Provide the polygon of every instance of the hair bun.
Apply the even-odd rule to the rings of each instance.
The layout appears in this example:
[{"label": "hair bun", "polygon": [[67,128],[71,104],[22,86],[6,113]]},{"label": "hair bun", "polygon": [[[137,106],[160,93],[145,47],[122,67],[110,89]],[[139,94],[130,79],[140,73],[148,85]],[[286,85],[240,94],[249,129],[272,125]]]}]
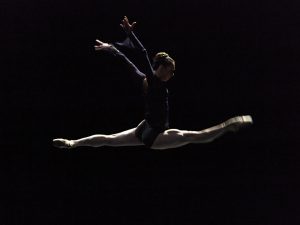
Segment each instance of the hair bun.
[{"label": "hair bun", "polygon": [[175,61],[165,52],[159,52],[154,56],[153,61],[153,67],[155,71],[159,66],[159,65],[163,65],[165,66],[175,64]]},{"label": "hair bun", "polygon": [[156,54],[154,58],[154,61],[158,61],[165,58],[169,57],[169,55],[165,52],[160,52]]}]

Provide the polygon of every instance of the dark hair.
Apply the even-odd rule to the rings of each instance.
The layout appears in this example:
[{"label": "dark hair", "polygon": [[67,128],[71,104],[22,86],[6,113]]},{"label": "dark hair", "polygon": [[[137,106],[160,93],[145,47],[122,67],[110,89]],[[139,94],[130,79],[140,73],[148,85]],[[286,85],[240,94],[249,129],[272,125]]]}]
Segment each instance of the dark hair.
[{"label": "dark hair", "polygon": [[153,69],[155,70],[161,65],[167,66],[175,64],[175,60],[170,57],[166,52],[160,52],[156,54],[153,59]]}]

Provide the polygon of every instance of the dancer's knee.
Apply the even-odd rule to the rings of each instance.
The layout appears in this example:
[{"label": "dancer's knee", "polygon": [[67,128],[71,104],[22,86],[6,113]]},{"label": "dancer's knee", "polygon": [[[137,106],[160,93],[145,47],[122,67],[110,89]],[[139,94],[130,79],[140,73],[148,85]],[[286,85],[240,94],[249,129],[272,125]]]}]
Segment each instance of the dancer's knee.
[{"label": "dancer's knee", "polygon": [[209,143],[213,141],[215,139],[215,135],[212,134],[214,133],[208,130],[203,130],[201,131],[187,131],[185,134],[185,136],[188,142],[191,143]]},{"label": "dancer's knee", "polygon": [[181,130],[175,129],[170,129],[166,131],[165,130],[166,135],[170,137],[175,139],[176,140],[184,140],[182,141],[186,140],[187,137],[186,136],[185,132]]},{"label": "dancer's knee", "polygon": [[91,143],[92,143],[97,147],[106,145],[110,145],[113,141],[115,137],[112,135],[92,135],[90,138]]},{"label": "dancer's knee", "polygon": [[102,135],[102,140],[105,145],[113,145],[116,141],[118,138],[118,136],[114,134],[110,134],[112,135]]},{"label": "dancer's knee", "polygon": [[188,142],[184,132],[180,130],[176,129],[170,129],[163,132],[163,133],[158,136],[153,145],[151,148],[153,149],[162,150],[167,149],[180,147],[184,145],[188,144]]}]

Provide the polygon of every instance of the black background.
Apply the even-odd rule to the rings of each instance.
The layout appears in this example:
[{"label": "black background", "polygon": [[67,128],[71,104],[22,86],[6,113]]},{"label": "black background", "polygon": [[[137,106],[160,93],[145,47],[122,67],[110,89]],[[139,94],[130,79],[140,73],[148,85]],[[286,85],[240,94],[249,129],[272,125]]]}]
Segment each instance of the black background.
[{"label": "black background", "polygon": [[[294,1],[198,1],[194,0],[176,1],[103,1],[87,0],[66,1],[48,0],[15,1],[1,0],[1,7],[1,119],[1,204],[0,225],[40,224],[137,224],[141,225],[204,224],[245,224],[262,225],[297,224],[298,179],[297,174],[298,153],[299,105],[298,83],[299,79],[299,4]],[[171,126],[179,129],[198,130],[214,125],[236,115],[251,114],[255,122],[253,126],[236,134],[229,134],[210,144],[190,145],[177,149],[162,151],[149,150],[143,147],[103,148],[96,149],[84,148],[68,151],[54,149],[51,144],[52,138],[61,137],[73,139],[97,133],[114,133],[134,127],[143,119],[143,99],[120,63],[106,53],[96,54],[93,48],[96,38],[110,42],[124,39],[124,35],[119,24],[124,15],[137,22],[136,32],[151,56],[160,51],[167,51],[176,61],[176,76],[169,82],[171,117]]]}]

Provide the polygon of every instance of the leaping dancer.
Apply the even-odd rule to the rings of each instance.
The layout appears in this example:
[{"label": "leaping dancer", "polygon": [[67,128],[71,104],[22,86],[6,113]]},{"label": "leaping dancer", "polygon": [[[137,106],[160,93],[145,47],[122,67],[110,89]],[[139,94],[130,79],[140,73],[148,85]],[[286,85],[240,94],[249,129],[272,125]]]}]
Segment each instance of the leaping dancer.
[{"label": "leaping dancer", "polygon": [[[145,115],[144,119],[137,127],[118,133],[108,135],[104,134],[97,134],[79,139],[75,140],[71,140],[59,138],[53,140],[53,146],[60,148],[75,148],[81,146],[99,147],[106,146],[145,146],[152,149],[158,149],[160,150],[180,147],[188,144],[207,143],[212,141],[228,132],[234,132],[253,123],[252,117],[249,115],[237,116],[229,119],[224,122],[212,127],[198,131],[194,131],[174,129],[169,129],[169,117],[168,94],[168,90],[165,83],[174,76],[175,66],[175,61],[166,52],[158,52],[153,59],[153,64],[151,64],[146,50],[133,32],[136,22],[130,23],[126,15],[120,25],[127,34],[127,39],[123,42],[112,45],[96,39],[95,51],[105,51],[115,56],[126,64],[130,73],[143,89],[145,100]],[[139,54],[142,61],[142,66],[138,68],[120,51],[121,47],[134,48]]]}]

